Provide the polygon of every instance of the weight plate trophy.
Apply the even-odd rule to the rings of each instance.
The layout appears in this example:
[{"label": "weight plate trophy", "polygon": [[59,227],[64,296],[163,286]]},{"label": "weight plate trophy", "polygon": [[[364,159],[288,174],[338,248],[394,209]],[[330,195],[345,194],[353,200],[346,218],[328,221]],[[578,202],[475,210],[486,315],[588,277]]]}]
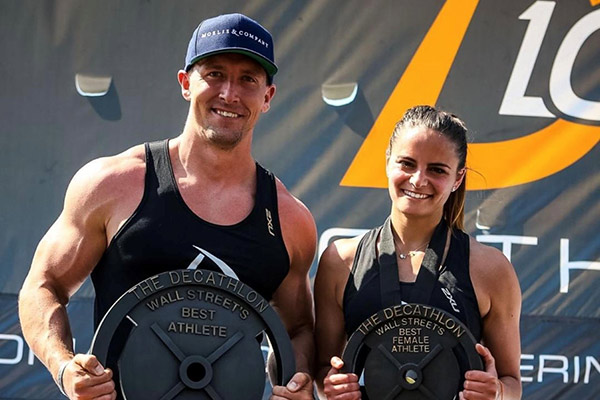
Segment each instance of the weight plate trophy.
[{"label": "weight plate trophy", "polygon": [[432,306],[427,305],[441,268],[440,264],[447,240],[447,226],[443,220],[436,228],[426,252],[414,287],[409,297],[410,303],[405,303],[400,296],[396,257],[389,217],[381,231],[379,258],[381,297],[383,309],[366,319],[350,337],[343,352],[344,372],[351,372],[364,377],[363,399],[380,400],[452,400],[461,389],[459,386],[466,370],[478,369],[483,371],[483,363],[475,348],[476,340],[466,326],[451,314]]},{"label": "weight plate trophy", "polygon": [[[258,400],[262,398],[265,386],[265,364],[261,346],[263,335],[267,337],[273,351],[277,367],[277,385],[286,383],[295,372],[295,360],[290,340],[280,319],[264,298],[244,283],[219,272],[198,269],[168,271],[143,280],[130,289],[117,300],[100,323],[92,342],[90,351],[104,365],[117,371],[114,378],[122,398],[131,400],[144,399],[208,399],[217,400],[240,399]],[[112,339],[116,336],[125,338],[122,344]]]}]

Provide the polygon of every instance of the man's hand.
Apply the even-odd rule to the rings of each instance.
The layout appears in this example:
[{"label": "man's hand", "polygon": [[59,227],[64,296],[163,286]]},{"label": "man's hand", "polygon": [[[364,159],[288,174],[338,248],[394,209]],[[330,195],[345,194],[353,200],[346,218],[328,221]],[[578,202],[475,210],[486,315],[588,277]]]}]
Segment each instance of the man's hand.
[{"label": "man's hand", "polygon": [[116,396],[115,385],[112,379],[113,374],[110,369],[106,369],[102,366],[94,355],[81,354],[77,354],[69,363],[65,369],[63,375],[63,384],[65,392],[71,400],[95,399],[96,400],[115,400]]},{"label": "man's hand", "polygon": [[311,377],[307,373],[301,372],[297,372],[287,384],[286,386],[274,386],[270,400],[294,399],[303,400],[305,399],[310,400],[314,399],[313,394],[313,382]]},{"label": "man's hand", "polygon": [[330,362],[331,364],[331,368],[324,380],[324,392],[328,399],[351,400],[357,400],[361,399],[360,386],[358,382],[358,376],[352,373],[348,374],[340,373],[340,369],[343,367],[344,363],[339,357],[332,357]]},{"label": "man's hand", "polygon": [[499,380],[495,365],[495,360],[488,348],[478,343],[476,347],[477,352],[482,356],[484,363],[485,371],[471,370],[466,372],[465,376],[464,389],[459,395],[459,400],[492,400],[501,399],[503,390],[501,381]]}]

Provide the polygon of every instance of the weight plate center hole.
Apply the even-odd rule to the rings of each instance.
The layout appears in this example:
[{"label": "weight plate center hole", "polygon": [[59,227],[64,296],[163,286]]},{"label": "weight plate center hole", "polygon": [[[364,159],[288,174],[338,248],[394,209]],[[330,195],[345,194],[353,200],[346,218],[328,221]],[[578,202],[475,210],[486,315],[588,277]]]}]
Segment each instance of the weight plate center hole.
[{"label": "weight plate center hole", "polygon": [[413,385],[417,384],[419,379],[419,375],[418,372],[413,369],[408,369],[404,374],[404,379],[409,385]]},{"label": "weight plate center hole", "polygon": [[213,375],[212,365],[204,357],[198,356],[189,356],[184,360],[180,366],[179,373],[181,381],[190,388],[195,389],[202,389],[211,382]]},{"label": "weight plate center hole", "polygon": [[203,380],[206,376],[206,369],[202,363],[196,362],[192,362],[188,367],[186,372],[189,379],[193,382],[199,382]]}]

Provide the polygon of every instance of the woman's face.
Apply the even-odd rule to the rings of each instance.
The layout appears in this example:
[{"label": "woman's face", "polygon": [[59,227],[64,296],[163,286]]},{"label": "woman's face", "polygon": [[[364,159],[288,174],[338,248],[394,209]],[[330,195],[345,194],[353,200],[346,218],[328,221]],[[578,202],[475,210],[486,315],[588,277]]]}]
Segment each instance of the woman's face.
[{"label": "woman's face", "polygon": [[454,188],[458,188],[464,176],[464,168],[458,170],[459,161],[454,143],[438,132],[421,126],[404,128],[400,133],[392,145],[391,153],[387,161],[386,171],[388,178],[388,188],[394,209],[406,215],[441,218],[444,205]]}]

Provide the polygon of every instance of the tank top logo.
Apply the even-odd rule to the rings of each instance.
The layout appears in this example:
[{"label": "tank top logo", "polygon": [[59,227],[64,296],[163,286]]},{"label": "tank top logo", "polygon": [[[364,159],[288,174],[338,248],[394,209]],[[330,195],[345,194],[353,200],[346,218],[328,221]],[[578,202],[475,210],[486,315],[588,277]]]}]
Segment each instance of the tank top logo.
[{"label": "tank top logo", "polygon": [[448,300],[452,308],[455,312],[460,313],[460,310],[458,309],[456,301],[454,300],[452,295],[450,291],[446,288],[441,288],[441,290]]},{"label": "tank top logo", "polygon": [[266,217],[267,223],[267,228],[269,233],[273,236],[275,236],[274,232],[274,228],[273,224],[272,215],[269,209],[265,208]]},{"label": "tank top logo", "polygon": [[215,263],[221,270],[224,274],[233,278],[239,280],[237,275],[229,265],[219,258],[207,251],[197,246],[194,245],[192,246],[200,252],[197,257],[193,260],[187,268],[193,270],[197,269],[206,256]]}]

